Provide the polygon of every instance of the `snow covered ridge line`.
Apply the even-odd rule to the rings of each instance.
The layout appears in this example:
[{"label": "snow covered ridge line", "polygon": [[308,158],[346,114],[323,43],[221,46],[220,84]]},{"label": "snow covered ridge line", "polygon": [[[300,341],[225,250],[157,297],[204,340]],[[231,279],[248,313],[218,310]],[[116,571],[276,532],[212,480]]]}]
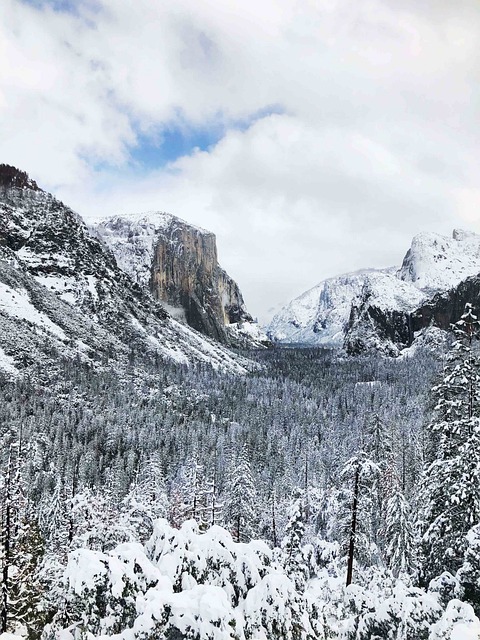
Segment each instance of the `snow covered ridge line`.
[{"label": "snow covered ridge line", "polygon": [[173,319],[147,291],[143,290],[117,264],[113,254],[98,237],[91,233],[79,216],[52,195],[36,188],[26,175],[10,166],[1,175],[7,182],[0,192],[0,323],[0,369],[10,377],[36,364],[47,369],[61,357],[68,359],[79,357],[95,366],[109,362],[119,370],[124,368],[130,356],[134,358],[138,366],[150,366],[158,357],[176,362],[181,365],[199,364],[230,373],[244,374],[253,364],[221,345]]},{"label": "snow covered ridge line", "polygon": [[344,587],[337,567],[338,547],[321,541],[297,549],[294,561],[287,545],[273,551],[264,542],[235,543],[228,532],[219,526],[213,526],[201,534],[194,520],[186,521],[179,530],[173,528],[163,519],[154,523],[153,535],[145,546],[135,542],[123,543],[106,552],[80,548],[70,553],[64,576],[66,591],[61,608],[41,636],[46,640],[74,640],[80,636],[96,640],[104,640],[114,637],[118,640],[156,640],[163,638],[198,640],[312,640],[322,638],[355,638],[367,640],[373,637],[418,638],[429,640],[465,640],[478,638],[480,623],[471,606],[454,598],[444,601],[445,579],[433,582],[429,591],[413,587],[381,570],[375,570],[359,584]]},{"label": "snow covered ridge line", "polygon": [[[328,279],[292,301],[274,316],[266,331],[274,341],[282,343],[306,343],[337,348],[344,348],[353,353],[371,349],[383,350],[395,356],[409,344],[408,327],[399,325],[408,322],[408,316],[432,300],[435,295],[443,294],[455,288],[463,281],[480,273],[480,235],[456,229],[450,238],[433,233],[424,233],[415,237],[399,269],[395,267],[377,270],[367,269]],[[398,330],[388,331],[387,323],[399,323]],[[462,309],[467,300],[463,300],[458,307]]]}]

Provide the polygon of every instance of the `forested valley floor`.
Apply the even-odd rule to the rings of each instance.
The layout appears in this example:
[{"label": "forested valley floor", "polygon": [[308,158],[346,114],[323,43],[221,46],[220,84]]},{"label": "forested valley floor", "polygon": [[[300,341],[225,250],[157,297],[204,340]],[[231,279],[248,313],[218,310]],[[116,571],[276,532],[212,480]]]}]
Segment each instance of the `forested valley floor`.
[{"label": "forested valley floor", "polygon": [[105,364],[96,368],[78,362],[60,361],[54,373],[43,370],[16,381],[3,380],[0,389],[2,573],[1,630],[21,637],[64,640],[98,638],[191,640],[358,639],[438,640],[479,638],[480,577],[479,370],[473,336],[477,330],[476,317],[465,314],[446,350],[417,350],[394,360],[374,355],[353,358],[318,349],[273,349],[247,354],[255,364],[247,375],[226,375],[205,367],[184,367],[157,361],[138,369],[134,360],[125,372]]}]

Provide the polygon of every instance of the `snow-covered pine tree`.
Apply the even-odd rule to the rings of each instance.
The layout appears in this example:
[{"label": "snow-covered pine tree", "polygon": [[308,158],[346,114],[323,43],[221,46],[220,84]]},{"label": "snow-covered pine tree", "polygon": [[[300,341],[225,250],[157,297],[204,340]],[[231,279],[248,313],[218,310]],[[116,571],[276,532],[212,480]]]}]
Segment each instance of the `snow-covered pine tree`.
[{"label": "snow-covered pine tree", "polygon": [[131,539],[131,533],[129,525],[121,522],[117,506],[106,489],[101,492],[95,489],[93,491],[84,487],[72,500],[72,515],[74,535],[72,542],[72,548],[82,547],[103,552],[107,551],[119,543]]},{"label": "snow-covered pine tree", "polygon": [[67,499],[64,481],[60,475],[56,480],[52,496],[46,496],[40,505],[39,514],[39,519],[41,527],[49,546],[56,555],[66,559],[69,545],[69,535],[71,500]]},{"label": "snow-covered pine tree", "polygon": [[[202,530],[210,525],[212,520],[212,493],[214,483],[208,479],[204,465],[199,463],[196,452],[186,463],[181,465],[172,488],[172,499],[170,519],[177,528],[187,520],[194,519]],[[215,512],[218,517],[218,510],[215,506]]]},{"label": "snow-covered pine tree", "polygon": [[385,553],[386,565],[396,577],[402,574],[411,574],[414,569],[415,553],[415,535],[409,505],[399,486],[387,501],[386,506],[385,539]]},{"label": "snow-covered pine tree", "polygon": [[294,502],[292,506],[289,520],[286,529],[286,533],[282,543],[282,562],[287,574],[294,583],[297,591],[301,593],[304,591],[309,572],[307,564],[302,553],[302,543],[305,532],[305,496],[301,494]]},{"label": "snow-covered pine tree", "polygon": [[373,522],[373,515],[378,503],[378,480],[380,473],[379,467],[364,452],[360,452],[346,462],[341,473],[342,486],[338,498],[337,538],[347,559],[347,586],[352,582],[353,576],[354,560],[362,567],[369,566],[378,560],[378,550],[374,541]]},{"label": "snow-covered pine tree", "polygon": [[363,441],[363,449],[369,458],[377,465],[379,470],[378,483],[376,490],[377,507],[372,510],[372,521],[373,537],[375,542],[384,555],[385,549],[385,531],[386,505],[393,492],[396,481],[396,464],[394,452],[393,427],[376,413],[368,419],[364,428]]},{"label": "snow-covered pine tree", "polygon": [[13,548],[11,564],[13,570],[9,588],[9,613],[11,620],[14,624],[25,628],[28,640],[37,640],[46,621],[47,609],[44,599],[44,588],[40,578],[39,570],[44,556],[44,540],[39,527],[35,519],[29,519],[25,517],[20,523],[16,531],[16,541]]},{"label": "snow-covered pine tree", "polygon": [[476,524],[467,534],[467,546],[465,552],[463,565],[458,571],[457,576],[464,591],[464,596],[474,607],[477,615],[480,615],[480,524]]},{"label": "snow-covered pine tree", "polygon": [[158,453],[153,453],[143,464],[129,492],[122,502],[122,508],[125,524],[133,529],[136,539],[142,543],[146,542],[150,537],[153,531],[153,522],[158,518],[166,518],[169,507],[161,460]]},{"label": "snow-covered pine tree", "polygon": [[23,472],[26,467],[27,453],[22,437],[22,428],[17,433],[12,431],[6,434],[4,444],[7,454],[5,473],[1,483],[3,499],[0,504],[1,542],[0,562],[2,566],[1,578],[0,632],[15,631],[21,624],[26,629],[29,638],[37,637],[42,625],[43,617],[39,607],[42,596],[42,586],[39,579],[39,566],[42,560],[44,549],[44,542],[40,532],[34,511],[28,508],[27,489]]},{"label": "snow-covered pine tree", "polygon": [[235,465],[230,471],[225,487],[223,505],[224,503],[224,510],[223,514],[225,526],[230,530],[236,542],[242,542],[249,541],[255,534],[257,516],[256,509],[257,496],[248,456],[246,445],[245,444],[241,450]]},{"label": "snow-covered pine tree", "polygon": [[420,504],[425,505],[419,514],[422,533],[422,549],[424,557],[424,578],[427,582],[444,571],[454,574],[462,564],[467,545],[466,536],[471,527],[480,521],[480,487],[478,480],[480,465],[480,364],[478,356],[478,345],[480,337],[480,324],[472,309],[472,305],[467,304],[463,315],[453,328],[455,339],[448,355],[443,381],[431,390],[437,399],[433,420],[429,426],[429,446],[421,492]]}]

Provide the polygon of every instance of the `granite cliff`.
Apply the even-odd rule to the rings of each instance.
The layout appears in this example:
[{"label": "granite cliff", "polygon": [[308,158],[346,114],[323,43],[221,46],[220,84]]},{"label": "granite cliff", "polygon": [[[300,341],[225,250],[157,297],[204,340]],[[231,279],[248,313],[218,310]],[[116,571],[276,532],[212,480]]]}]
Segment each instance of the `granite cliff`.
[{"label": "granite cliff", "polygon": [[266,338],[256,326],[247,310],[238,285],[220,266],[218,262],[216,239],[213,233],[192,225],[168,213],[153,212],[145,214],[126,216],[117,216],[104,220],[94,228],[114,253],[120,266],[164,305],[171,314],[197,330],[225,344],[234,345],[265,342]]}]

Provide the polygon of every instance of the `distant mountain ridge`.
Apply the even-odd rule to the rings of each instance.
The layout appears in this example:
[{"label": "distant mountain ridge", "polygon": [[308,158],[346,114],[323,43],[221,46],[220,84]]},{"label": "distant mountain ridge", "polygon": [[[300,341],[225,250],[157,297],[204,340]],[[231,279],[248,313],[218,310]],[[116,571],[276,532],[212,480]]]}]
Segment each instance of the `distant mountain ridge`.
[{"label": "distant mountain ridge", "polygon": [[[379,349],[394,356],[412,343],[415,331],[426,328],[425,322],[419,322],[419,310],[434,297],[452,290],[467,278],[480,274],[480,235],[456,229],[450,238],[433,233],[422,233],[414,238],[400,268],[377,270],[368,269],[328,279],[291,302],[274,317],[266,330],[274,341],[282,343],[302,343],[337,348],[345,347],[349,353],[358,353],[372,349]],[[433,311],[430,315],[430,321],[439,326]]]}]

